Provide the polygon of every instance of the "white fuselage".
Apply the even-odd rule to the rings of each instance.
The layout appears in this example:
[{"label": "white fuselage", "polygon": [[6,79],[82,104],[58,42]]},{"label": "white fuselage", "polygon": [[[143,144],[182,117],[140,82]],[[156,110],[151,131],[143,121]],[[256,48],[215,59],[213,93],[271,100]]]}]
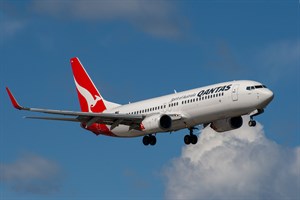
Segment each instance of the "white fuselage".
[{"label": "white fuselage", "polygon": [[[181,129],[193,127],[200,124],[204,124],[213,122],[217,120],[249,114],[250,113],[257,109],[264,109],[273,97],[273,93],[259,82],[242,80],[243,81],[235,81],[220,83],[168,95],[141,101],[124,105],[105,111],[105,113],[113,113],[133,115],[144,115],[149,116],[157,114],[176,115],[180,116],[180,120],[174,120],[171,128],[165,131],[159,131],[160,132],[165,132],[176,131]],[[120,125],[112,130],[113,134],[119,137],[133,137],[156,133],[157,131],[153,131],[130,129],[128,126]],[[259,86],[261,87],[254,88],[254,86]]]}]

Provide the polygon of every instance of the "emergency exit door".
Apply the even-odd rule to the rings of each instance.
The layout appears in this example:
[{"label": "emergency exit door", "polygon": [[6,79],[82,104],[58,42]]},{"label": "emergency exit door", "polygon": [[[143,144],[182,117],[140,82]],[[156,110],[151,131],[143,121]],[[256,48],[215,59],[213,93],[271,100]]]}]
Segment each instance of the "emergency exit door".
[{"label": "emergency exit door", "polygon": [[239,85],[237,84],[238,85],[234,85],[232,89],[232,100],[234,101],[238,101],[238,91]]}]

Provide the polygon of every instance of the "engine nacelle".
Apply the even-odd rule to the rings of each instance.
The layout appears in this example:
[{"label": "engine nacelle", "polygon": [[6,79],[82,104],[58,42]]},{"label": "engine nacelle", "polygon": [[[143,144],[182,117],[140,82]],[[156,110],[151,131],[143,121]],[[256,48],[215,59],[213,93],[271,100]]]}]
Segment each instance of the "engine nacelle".
[{"label": "engine nacelle", "polygon": [[228,118],[215,121],[211,123],[210,127],[216,131],[219,132],[223,132],[233,130],[241,127],[243,123],[243,120],[241,116],[238,117]]},{"label": "engine nacelle", "polygon": [[172,120],[170,116],[165,114],[154,114],[156,115],[149,116],[145,118],[142,122],[144,130],[146,131],[150,131],[154,132],[159,131],[165,131],[169,130],[172,126]]}]

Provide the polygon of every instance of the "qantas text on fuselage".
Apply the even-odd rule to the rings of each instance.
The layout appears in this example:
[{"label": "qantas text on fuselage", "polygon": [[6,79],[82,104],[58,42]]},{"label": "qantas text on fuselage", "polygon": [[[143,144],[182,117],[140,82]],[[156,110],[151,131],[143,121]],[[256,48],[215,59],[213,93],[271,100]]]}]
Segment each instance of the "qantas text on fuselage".
[{"label": "qantas text on fuselage", "polygon": [[134,137],[143,136],[143,145],[156,145],[156,133],[177,131],[183,129],[188,129],[190,133],[184,136],[184,144],[196,144],[198,140],[197,136],[193,132],[197,126],[203,124],[205,128],[211,128],[218,132],[223,132],[240,128],[243,123],[242,115],[250,115],[249,126],[255,126],[256,122],[253,117],[261,114],[274,97],[273,92],[264,85],[258,82],[249,80],[231,81],[185,91],[154,98],[128,104],[122,105],[105,100],[96,87],[77,57],[70,59],[73,76],[80,105],[81,111],[70,111],[23,107],[18,103],[8,88],[6,88],[11,101],[14,107],[20,110],[45,113],[55,115],[54,117],[46,117],[34,116],[25,118],[79,122],[81,127],[98,135],[104,135],[116,137]]}]

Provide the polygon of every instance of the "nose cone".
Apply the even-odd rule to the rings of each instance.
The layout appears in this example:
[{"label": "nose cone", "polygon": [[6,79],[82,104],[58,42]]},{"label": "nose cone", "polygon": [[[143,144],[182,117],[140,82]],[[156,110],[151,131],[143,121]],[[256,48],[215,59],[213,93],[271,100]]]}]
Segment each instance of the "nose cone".
[{"label": "nose cone", "polygon": [[266,88],[267,89],[263,89],[265,90],[261,92],[260,97],[261,95],[260,99],[262,100],[262,105],[265,107],[272,101],[274,97],[274,93],[270,90]]}]

